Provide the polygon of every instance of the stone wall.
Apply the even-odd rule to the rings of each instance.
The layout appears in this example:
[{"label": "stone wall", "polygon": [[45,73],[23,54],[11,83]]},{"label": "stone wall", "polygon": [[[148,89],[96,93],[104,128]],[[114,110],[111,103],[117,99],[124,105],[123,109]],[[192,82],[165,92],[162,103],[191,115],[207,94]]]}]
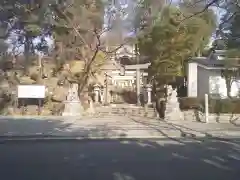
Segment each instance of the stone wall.
[{"label": "stone wall", "polygon": [[[209,119],[209,123],[216,123],[214,122],[221,123],[230,123],[228,122],[235,123],[236,121],[240,121],[240,114],[209,114],[208,121]],[[199,111],[189,110],[187,111],[183,111],[184,116],[184,120],[187,121],[194,121],[205,122],[205,114]]]},{"label": "stone wall", "polygon": [[229,122],[233,123],[237,121],[240,121],[240,114],[219,114],[221,115],[214,114],[210,114],[209,117],[209,122],[221,122],[219,123],[224,122]]}]

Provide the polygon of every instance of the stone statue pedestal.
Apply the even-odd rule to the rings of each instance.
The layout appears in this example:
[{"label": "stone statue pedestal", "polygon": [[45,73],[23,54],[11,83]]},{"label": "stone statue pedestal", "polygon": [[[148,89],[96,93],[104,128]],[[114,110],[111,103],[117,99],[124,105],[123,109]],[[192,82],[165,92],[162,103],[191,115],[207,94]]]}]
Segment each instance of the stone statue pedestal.
[{"label": "stone statue pedestal", "polygon": [[152,103],[151,95],[152,91],[152,85],[151,84],[147,84],[145,87],[146,91],[147,95],[146,93],[147,99],[146,97],[147,101],[147,105],[151,105]]},{"label": "stone statue pedestal", "polygon": [[93,101],[89,98],[88,103],[89,101],[89,108],[87,110],[87,114],[90,115],[94,115],[95,114],[95,110],[93,105]]},{"label": "stone statue pedestal", "polygon": [[76,116],[81,117],[82,115],[83,108],[79,98],[78,95],[78,88],[77,84],[73,84],[71,88],[70,86],[68,93],[66,101],[64,101],[65,105],[65,108],[63,114],[62,112],[62,116]]},{"label": "stone statue pedestal", "polygon": [[166,120],[175,120],[173,121],[179,120],[183,120],[183,112],[180,110],[179,105],[178,99],[177,96],[177,91],[175,88],[174,91],[170,85],[168,88],[168,99],[167,99],[165,115]]}]

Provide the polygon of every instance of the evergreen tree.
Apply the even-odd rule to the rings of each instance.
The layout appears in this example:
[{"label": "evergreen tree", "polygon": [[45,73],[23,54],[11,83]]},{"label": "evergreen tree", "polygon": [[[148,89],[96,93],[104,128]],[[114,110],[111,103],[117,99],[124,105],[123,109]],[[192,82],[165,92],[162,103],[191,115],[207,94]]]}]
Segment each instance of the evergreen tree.
[{"label": "evergreen tree", "polygon": [[240,12],[239,12],[235,14],[231,22],[231,24],[229,28],[230,33],[229,31],[227,38],[227,49],[240,49]]},{"label": "evergreen tree", "polygon": [[163,9],[160,15],[161,18],[158,18],[152,29],[150,33],[139,39],[140,54],[149,57],[151,64],[149,68],[149,75],[154,77],[155,83],[155,92],[157,96],[157,106],[160,107],[161,99],[165,98],[167,93],[165,87],[166,84],[172,83],[176,81],[176,77],[180,76],[184,76],[184,72],[185,62],[189,57],[193,56],[203,50],[204,45],[206,45],[211,35],[215,29],[214,21],[215,17],[212,12],[204,12],[207,14],[202,14],[194,16],[188,19],[185,18],[190,16],[195,13],[190,8],[189,12],[187,8],[179,8],[175,6],[168,6]]},{"label": "evergreen tree", "polygon": [[3,27],[5,26],[0,26],[0,56],[4,56],[4,55],[7,51],[8,45],[6,43],[6,28]]},{"label": "evergreen tree", "polygon": [[33,43],[34,39],[37,37],[46,35],[48,26],[45,21],[45,13],[47,9],[48,5],[52,0],[49,1],[45,0],[29,0],[31,1],[23,0],[13,0],[9,1],[1,1],[0,4],[1,11],[0,12],[0,22],[8,26],[7,29],[8,30],[7,34],[7,38],[12,36],[17,37],[17,41],[12,44],[17,46],[22,45],[24,46],[25,64],[24,69],[25,67],[25,73],[28,74],[28,67],[31,63],[30,60],[30,56],[34,53],[36,48]]}]

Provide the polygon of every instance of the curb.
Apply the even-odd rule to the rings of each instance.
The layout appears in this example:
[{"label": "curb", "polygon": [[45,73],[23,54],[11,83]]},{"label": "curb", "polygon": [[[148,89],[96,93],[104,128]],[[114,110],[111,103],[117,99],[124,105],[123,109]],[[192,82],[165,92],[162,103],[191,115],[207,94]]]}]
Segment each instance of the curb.
[{"label": "curb", "polygon": [[117,140],[161,140],[167,140],[165,139],[171,140],[175,140],[175,141],[179,139],[192,140],[196,140],[199,138],[206,138],[206,136],[204,135],[198,135],[194,137],[190,136],[183,137],[179,135],[164,137],[166,136],[113,136],[109,137],[99,136],[98,137],[94,136],[90,137],[78,136],[54,136],[47,135],[37,136],[33,136],[27,135],[29,136],[0,136],[0,143],[9,142],[29,141],[50,141],[67,140],[86,141],[98,141]]},{"label": "curb", "polygon": [[209,135],[198,135],[194,137],[189,136],[183,137],[179,135],[180,136],[167,136],[169,137],[161,136],[123,136],[99,137],[101,136],[97,137],[71,136],[49,136],[45,135],[47,136],[0,136],[0,144],[8,143],[29,142],[45,142],[66,141],[71,141],[84,142],[99,141],[97,142],[104,141],[137,141],[141,140],[164,141],[175,141],[181,143],[183,143],[187,141],[199,141],[212,140],[228,142],[234,141],[234,139],[239,139],[239,137],[231,136],[226,137]]}]

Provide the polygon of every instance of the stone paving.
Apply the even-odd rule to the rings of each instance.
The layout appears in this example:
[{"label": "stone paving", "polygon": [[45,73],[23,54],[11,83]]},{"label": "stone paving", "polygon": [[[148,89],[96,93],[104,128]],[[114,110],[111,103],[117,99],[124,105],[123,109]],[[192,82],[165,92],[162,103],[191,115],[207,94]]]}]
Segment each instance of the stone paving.
[{"label": "stone paving", "polygon": [[156,119],[139,117],[119,116],[106,116],[102,117],[96,117],[80,119],[69,117],[55,117],[47,118],[21,117],[15,118],[11,117],[0,117],[0,136],[3,138],[10,138],[15,136],[22,137],[27,137],[27,136],[43,138],[44,137],[63,137],[94,138],[170,138],[189,137],[193,138],[198,137],[214,136],[221,137],[240,137],[240,126],[236,126],[229,123],[208,123],[210,124],[196,122],[178,121],[167,122]]}]

